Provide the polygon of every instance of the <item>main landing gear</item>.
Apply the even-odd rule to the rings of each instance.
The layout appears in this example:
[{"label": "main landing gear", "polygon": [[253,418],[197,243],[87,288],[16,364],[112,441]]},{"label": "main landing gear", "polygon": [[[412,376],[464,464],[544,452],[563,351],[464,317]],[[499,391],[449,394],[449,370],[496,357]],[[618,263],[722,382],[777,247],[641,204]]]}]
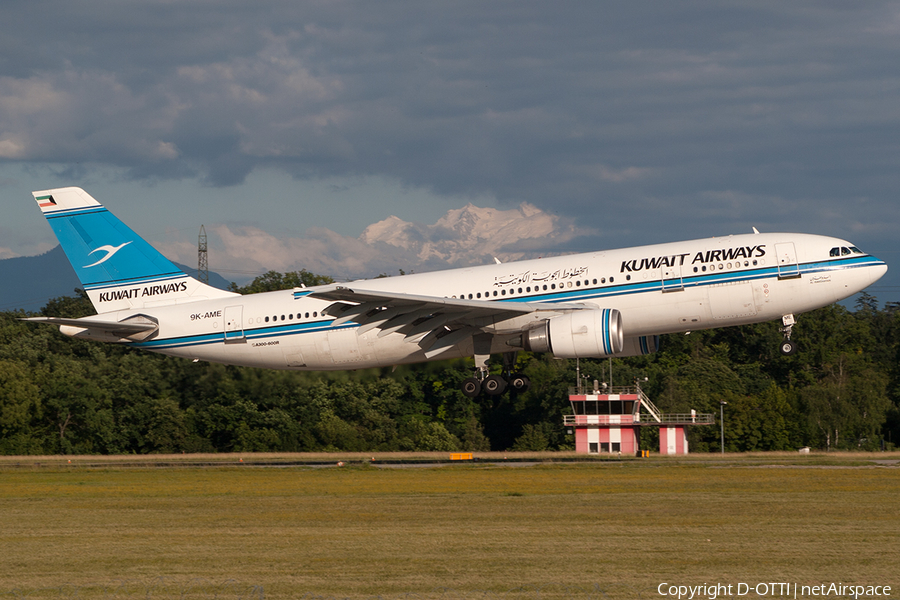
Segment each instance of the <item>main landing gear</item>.
[{"label": "main landing gear", "polygon": [[516,351],[503,354],[503,362],[505,375],[489,375],[487,365],[489,354],[476,354],[476,376],[464,379],[461,385],[461,390],[464,395],[470,398],[474,398],[483,392],[489,396],[495,396],[503,394],[507,389],[520,393],[526,391],[530,385],[530,380],[526,375],[510,371],[515,364]]},{"label": "main landing gear", "polygon": [[781,354],[786,356],[794,354],[797,350],[797,344],[790,339],[793,326],[796,322],[793,314],[783,315],[782,320],[783,326],[781,330],[784,336],[784,339],[781,344],[780,349]]},{"label": "main landing gear", "polygon": [[497,375],[491,375],[485,376],[482,380],[478,377],[470,377],[465,379],[461,384],[460,388],[463,394],[469,398],[473,398],[477,396],[482,392],[489,396],[495,396],[503,394],[508,389],[520,393],[526,391],[530,385],[530,380],[526,375],[519,373],[510,373],[505,376]]}]

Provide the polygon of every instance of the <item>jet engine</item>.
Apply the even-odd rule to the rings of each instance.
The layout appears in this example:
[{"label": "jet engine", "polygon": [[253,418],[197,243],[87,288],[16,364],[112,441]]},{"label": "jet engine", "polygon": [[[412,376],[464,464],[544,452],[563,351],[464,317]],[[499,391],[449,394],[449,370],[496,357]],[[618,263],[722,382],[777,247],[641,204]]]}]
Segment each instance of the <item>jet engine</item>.
[{"label": "jet engine", "polygon": [[554,356],[562,358],[602,357],[621,354],[624,344],[621,313],[614,309],[596,309],[575,311],[545,321],[541,325],[522,334],[521,346],[526,350],[536,352],[552,352]]},{"label": "jet engine", "polygon": [[660,343],[660,337],[655,335],[645,336],[625,338],[622,352],[615,355],[620,357],[639,356],[652,354],[658,351]]}]

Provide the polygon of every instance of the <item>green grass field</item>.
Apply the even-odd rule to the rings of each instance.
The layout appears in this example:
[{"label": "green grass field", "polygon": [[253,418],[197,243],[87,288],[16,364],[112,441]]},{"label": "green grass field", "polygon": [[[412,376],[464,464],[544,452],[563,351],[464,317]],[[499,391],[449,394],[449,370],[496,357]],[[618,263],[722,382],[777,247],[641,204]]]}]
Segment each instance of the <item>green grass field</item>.
[{"label": "green grass field", "polygon": [[[487,463],[380,468],[362,463],[360,456],[306,456],[305,460],[348,460],[343,468],[272,465],[299,459],[293,456],[235,456],[135,458],[12,458],[0,459],[0,593],[15,597],[240,597],[297,598],[301,596],[455,598],[495,597],[658,598],[657,586],[749,582],[837,583],[893,586],[892,598],[900,597],[900,465],[872,463],[873,459],[900,459],[897,455],[761,455],[741,456],[695,455],[682,460],[653,459],[517,466]],[[153,460],[183,464],[155,469]],[[191,465],[215,460],[220,466]]]}]

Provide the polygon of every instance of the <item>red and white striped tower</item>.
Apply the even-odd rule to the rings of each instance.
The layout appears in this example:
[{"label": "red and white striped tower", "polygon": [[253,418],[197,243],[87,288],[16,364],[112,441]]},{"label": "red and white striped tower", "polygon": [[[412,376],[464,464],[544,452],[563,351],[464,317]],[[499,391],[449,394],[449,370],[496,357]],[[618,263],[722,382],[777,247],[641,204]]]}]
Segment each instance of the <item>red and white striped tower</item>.
[{"label": "red and white striped tower", "polygon": [[688,414],[661,414],[637,384],[633,387],[608,388],[601,390],[597,381],[591,393],[584,393],[579,390],[570,390],[569,398],[573,414],[564,416],[564,425],[573,429],[578,453],[639,454],[641,427],[659,427],[660,454],[667,455],[687,454],[689,449],[686,434],[686,426],[714,424],[714,414],[699,414],[694,411]]},{"label": "red and white striped tower", "polygon": [[570,423],[574,428],[577,453],[636,453],[639,448],[639,425],[635,424],[635,407],[640,401],[637,393],[615,393],[605,394],[570,394],[569,399],[575,413]]}]

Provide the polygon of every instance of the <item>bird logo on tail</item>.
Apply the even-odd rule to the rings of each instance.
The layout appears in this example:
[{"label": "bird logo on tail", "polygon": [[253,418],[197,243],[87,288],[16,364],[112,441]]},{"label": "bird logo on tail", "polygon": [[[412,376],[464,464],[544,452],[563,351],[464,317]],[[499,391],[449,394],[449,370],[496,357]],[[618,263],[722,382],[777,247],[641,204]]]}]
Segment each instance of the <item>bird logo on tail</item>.
[{"label": "bird logo on tail", "polygon": [[104,251],[108,253],[98,261],[88,265],[83,266],[82,268],[87,268],[99,265],[107,261],[119,251],[123,247],[131,243],[131,240],[115,247],[108,245],[101,246],[90,252],[89,255],[91,255],[98,251]]}]

